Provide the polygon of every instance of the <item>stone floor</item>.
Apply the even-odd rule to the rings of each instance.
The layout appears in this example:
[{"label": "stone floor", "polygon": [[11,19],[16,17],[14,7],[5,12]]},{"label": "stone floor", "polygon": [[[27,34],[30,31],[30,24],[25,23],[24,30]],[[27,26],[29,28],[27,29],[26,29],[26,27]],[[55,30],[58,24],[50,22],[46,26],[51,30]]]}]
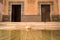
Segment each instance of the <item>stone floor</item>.
[{"label": "stone floor", "polygon": [[22,30],[0,30],[0,40],[60,40],[60,30],[32,30],[28,31]]}]

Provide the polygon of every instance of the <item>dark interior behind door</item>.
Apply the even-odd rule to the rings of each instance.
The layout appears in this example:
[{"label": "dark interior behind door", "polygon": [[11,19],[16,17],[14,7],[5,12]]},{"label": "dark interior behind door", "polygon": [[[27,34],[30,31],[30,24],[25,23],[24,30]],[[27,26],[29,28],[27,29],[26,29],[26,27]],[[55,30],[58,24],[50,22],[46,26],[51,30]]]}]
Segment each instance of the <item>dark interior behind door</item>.
[{"label": "dark interior behind door", "polygon": [[12,17],[11,21],[14,22],[21,22],[21,5],[12,5]]}]

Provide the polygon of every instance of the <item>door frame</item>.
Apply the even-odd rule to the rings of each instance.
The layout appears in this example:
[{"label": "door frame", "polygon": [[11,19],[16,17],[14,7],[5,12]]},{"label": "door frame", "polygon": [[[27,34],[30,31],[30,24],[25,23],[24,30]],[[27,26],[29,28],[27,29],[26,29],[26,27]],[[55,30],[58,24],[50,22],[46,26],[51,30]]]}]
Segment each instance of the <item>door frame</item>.
[{"label": "door frame", "polygon": [[12,16],[11,18],[12,14],[12,5],[21,5],[21,17],[24,13],[24,2],[9,2],[8,11],[9,13],[8,14],[10,17],[10,22],[12,22],[11,19],[12,21]]},{"label": "door frame", "polygon": [[[52,15],[53,11],[52,13],[53,9],[52,3],[48,2],[39,2],[39,15],[41,16],[42,12],[41,14],[41,5],[50,5],[50,19],[52,22]],[[40,17],[40,18],[41,18],[41,17]]]}]

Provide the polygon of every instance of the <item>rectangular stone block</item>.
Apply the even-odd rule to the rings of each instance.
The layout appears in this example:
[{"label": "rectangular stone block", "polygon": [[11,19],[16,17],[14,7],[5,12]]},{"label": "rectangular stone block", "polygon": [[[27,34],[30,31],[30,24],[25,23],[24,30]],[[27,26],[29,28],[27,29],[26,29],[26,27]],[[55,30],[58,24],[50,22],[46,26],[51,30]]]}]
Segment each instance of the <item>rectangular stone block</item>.
[{"label": "rectangular stone block", "polygon": [[3,15],[2,20],[2,22],[9,22],[10,20],[10,16],[6,15]]},{"label": "rectangular stone block", "polygon": [[52,21],[55,22],[60,22],[60,15],[52,15]]},{"label": "rectangular stone block", "polygon": [[24,22],[40,22],[41,20],[40,15],[25,15],[21,17],[21,21]]}]

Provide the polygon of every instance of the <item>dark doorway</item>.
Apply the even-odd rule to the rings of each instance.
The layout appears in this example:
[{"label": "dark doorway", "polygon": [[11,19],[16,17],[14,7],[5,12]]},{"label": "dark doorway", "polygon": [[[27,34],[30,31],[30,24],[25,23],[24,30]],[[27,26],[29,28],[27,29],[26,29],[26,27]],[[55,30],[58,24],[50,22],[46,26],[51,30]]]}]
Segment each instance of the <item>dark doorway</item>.
[{"label": "dark doorway", "polygon": [[46,5],[48,4],[44,5],[46,4],[42,5],[41,6],[41,16],[42,22],[49,22],[50,20],[50,5]]},{"label": "dark doorway", "polygon": [[12,22],[21,22],[21,5],[12,5],[12,20],[11,18]]}]

